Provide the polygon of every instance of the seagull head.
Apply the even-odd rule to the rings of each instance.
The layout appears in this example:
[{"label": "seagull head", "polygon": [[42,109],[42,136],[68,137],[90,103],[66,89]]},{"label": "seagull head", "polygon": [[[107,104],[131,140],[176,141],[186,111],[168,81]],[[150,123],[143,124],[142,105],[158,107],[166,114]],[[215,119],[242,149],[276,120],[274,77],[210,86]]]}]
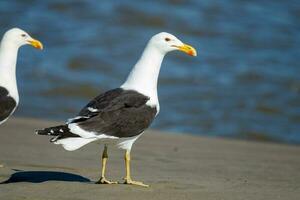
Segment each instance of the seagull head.
[{"label": "seagull head", "polygon": [[195,49],[191,46],[187,44],[185,44],[173,35],[169,33],[163,32],[162,32],[153,36],[149,41],[151,45],[155,47],[164,54],[165,54],[172,51],[177,50],[181,51],[191,56],[197,56],[197,53]]},{"label": "seagull head", "polygon": [[24,45],[26,45],[28,44],[38,49],[42,50],[43,48],[43,46],[41,42],[37,40],[32,38],[29,34],[22,30],[18,28],[12,28],[5,33],[3,37],[3,41],[10,43],[12,45],[13,45],[18,48]]}]

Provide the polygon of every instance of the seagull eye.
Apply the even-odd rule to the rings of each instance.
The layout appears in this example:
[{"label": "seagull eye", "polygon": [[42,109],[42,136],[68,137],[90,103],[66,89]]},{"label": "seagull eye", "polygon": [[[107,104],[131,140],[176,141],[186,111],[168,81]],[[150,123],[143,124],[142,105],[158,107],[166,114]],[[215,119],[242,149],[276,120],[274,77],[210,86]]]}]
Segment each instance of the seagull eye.
[{"label": "seagull eye", "polygon": [[21,34],[22,37],[26,37],[26,34]]},{"label": "seagull eye", "polygon": [[167,41],[167,42],[171,40],[171,39],[167,37],[166,36],[165,41]]}]

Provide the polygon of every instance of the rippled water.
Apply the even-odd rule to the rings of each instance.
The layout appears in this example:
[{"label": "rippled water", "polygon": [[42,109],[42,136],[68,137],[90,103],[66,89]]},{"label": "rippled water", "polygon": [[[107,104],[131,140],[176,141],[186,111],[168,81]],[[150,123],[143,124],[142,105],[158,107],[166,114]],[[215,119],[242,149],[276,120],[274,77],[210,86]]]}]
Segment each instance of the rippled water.
[{"label": "rippled water", "polygon": [[18,68],[19,89],[21,94],[21,103],[17,115],[57,119],[63,119],[74,116],[87,101],[99,93],[119,86],[125,79],[129,71],[140,55],[146,42],[153,34],[163,31],[171,32],[185,42],[194,45],[198,50],[198,58],[192,58],[178,52],[169,54],[164,60],[159,82],[159,95],[162,110],[153,127],[172,131],[208,135],[296,143],[300,143],[300,19],[300,2],[295,0],[281,1],[254,0],[250,1],[234,0],[215,1],[211,0],[176,0],[152,1],[108,1],[88,0],[84,1],[68,0],[61,1],[55,0],[9,0],[0,2],[0,28],[1,34],[10,27],[17,26],[25,29],[45,44],[45,50],[40,52],[28,47],[23,47],[19,53]]}]

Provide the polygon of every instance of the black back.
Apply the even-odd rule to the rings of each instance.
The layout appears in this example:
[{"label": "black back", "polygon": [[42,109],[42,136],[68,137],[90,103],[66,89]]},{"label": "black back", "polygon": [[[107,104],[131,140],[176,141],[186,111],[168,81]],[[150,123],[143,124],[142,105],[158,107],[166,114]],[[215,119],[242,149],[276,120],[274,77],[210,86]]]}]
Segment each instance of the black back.
[{"label": "black back", "polygon": [[153,120],[157,112],[156,107],[151,107],[145,104],[150,98],[133,90],[125,90],[118,88],[104,93],[98,96],[83,108],[80,112],[78,117],[73,119],[70,123],[77,123],[79,127],[87,131],[91,131],[112,136],[121,137],[130,137],[135,136],[139,134],[149,127]]},{"label": "black back", "polygon": [[5,88],[0,86],[0,122],[4,120],[9,117],[11,113],[12,113],[16,106],[16,102],[13,98],[9,96],[8,90]]}]

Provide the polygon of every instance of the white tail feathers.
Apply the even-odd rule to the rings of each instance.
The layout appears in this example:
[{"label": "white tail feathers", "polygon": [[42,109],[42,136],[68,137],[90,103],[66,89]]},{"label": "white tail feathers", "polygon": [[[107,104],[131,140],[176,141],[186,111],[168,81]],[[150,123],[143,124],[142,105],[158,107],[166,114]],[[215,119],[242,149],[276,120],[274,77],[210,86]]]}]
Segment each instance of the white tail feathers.
[{"label": "white tail feathers", "polygon": [[70,138],[60,139],[54,142],[55,144],[59,144],[63,146],[64,149],[68,151],[72,151],[76,150],[89,143],[95,141],[99,139],[100,138],[86,138],[76,137],[72,137]]}]

